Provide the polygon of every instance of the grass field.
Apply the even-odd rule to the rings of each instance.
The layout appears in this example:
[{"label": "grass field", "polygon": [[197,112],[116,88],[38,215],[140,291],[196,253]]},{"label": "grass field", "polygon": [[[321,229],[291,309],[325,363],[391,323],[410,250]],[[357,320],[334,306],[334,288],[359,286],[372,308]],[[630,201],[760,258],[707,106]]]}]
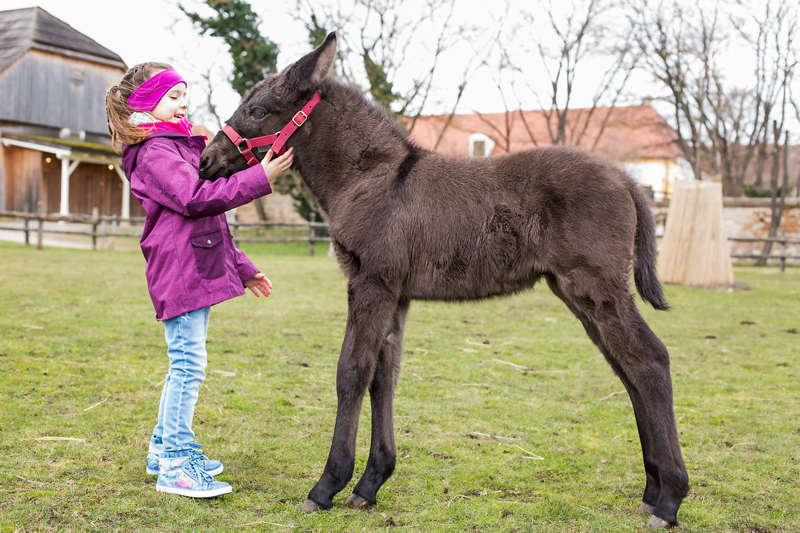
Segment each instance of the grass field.
[{"label": "grass field", "polygon": [[[379,494],[379,505],[368,513],[343,507],[346,488],[331,511],[305,516],[299,508],[323,469],[330,442],[335,409],[335,366],[344,329],[346,306],[345,282],[332,259],[303,257],[308,248],[300,246],[294,257],[250,249],[251,259],[269,275],[276,289],[268,300],[247,296],[215,306],[210,317],[208,378],[202,388],[194,425],[199,440],[226,468],[219,478],[234,485],[233,494],[210,500],[193,500],[155,492],[155,479],[145,474],[146,448],[167,366],[162,325],[154,320],[139,252],[43,250],[0,242],[0,531],[505,531],[580,532],[641,530],[647,519],[635,513],[645,481],[632,409],[624,390],[578,323],[544,286],[516,297],[462,305],[416,302],[411,307],[404,346],[404,367],[396,397],[397,470]],[[753,287],[749,292],[665,287],[674,311],[664,313],[642,308],[646,318],[671,351],[677,417],[692,489],[679,514],[682,532],[800,532],[800,269],[736,268],[737,281]],[[356,477],[366,461],[370,423],[366,402],[357,448]]]}]

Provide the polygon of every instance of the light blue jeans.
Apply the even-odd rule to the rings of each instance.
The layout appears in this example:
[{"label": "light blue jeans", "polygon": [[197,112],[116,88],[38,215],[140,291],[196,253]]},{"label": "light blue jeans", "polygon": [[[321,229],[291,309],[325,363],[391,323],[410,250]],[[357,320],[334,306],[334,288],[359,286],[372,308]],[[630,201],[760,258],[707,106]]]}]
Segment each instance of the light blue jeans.
[{"label": "light blue jeans", "polygon": [[204,380],[207,361],[206,343],[210,312],[210,307],[204,307],[164,321],[165,332],[170,368],[165,380],[160,402],[157,424],[154,429],[150,449],[159,452],[162,457],[179,457],[188,455],[195,437],[192,427],[192,421],[200,387]]}]

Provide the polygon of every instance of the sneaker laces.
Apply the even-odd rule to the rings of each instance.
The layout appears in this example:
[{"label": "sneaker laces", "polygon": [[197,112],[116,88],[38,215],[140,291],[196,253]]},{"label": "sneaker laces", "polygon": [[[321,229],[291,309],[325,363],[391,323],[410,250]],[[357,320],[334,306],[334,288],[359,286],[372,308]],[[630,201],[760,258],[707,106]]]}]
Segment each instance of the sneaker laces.
[{"label": "sneaker laces", "polygon": [[203,483],[212,483],[215,481],[214,477],[207,473],[200,464],[201,458],[193,455],[188,462],[188,463],[183,466],[184,471],[193,477],[197,481]]},{"label": "sneaker laces", "polygon": [[193,448],[190,450],[192,455],[191,456],[192,460],[208,460],[208,459],[202,448]]}]

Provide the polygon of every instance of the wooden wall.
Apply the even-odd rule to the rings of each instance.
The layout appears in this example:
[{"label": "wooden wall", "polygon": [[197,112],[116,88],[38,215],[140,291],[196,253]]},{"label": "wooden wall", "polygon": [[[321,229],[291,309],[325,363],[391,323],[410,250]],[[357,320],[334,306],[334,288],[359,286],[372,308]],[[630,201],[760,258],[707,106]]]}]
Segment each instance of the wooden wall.
[{"label": "wooden wall", "polygon": [[[18,147],[0,147],[3,151],[5,200],[5,205],[0,208],[7,210],[23,211],[27,202],[31,212],[36,211],[38,200],[42,200],[48,213],[56,213],[60,212],[61,182],[61,160],[50,154]],[[92,214],[92,208],[97,207],[100,215],[121,215],[122,205],[123,184],[117,172],[106,165],[82,163],[77,166],[70,177],[69,208],[70,214]],[[144,211],[136,198],[131,195],[130,204],[131,217],[145,216]]]},{"label": "wooden wall", "polygon": [[[121,215],[123,185],[117,173],[104,165],[80,163],[70,177],[70,196],[69,209],[71,213],[80,213],[91,214],[93,208],[97,207],[100,215]],[[139,201],[133,200],[132,208]]]},{"label": "wooden wall", "polygon": [[23,148],[11,146],[2,146],[4,169],[4,184],[5,210],[23,211],[27,203],[30,210],[34,211],[41,196],[41,189],[42,183],[41,152],[29,150]]},{"label": "wooden wall", "polygon": [[108,87],[119,81],[124,73],[121,69],[34,50],[30,50],[0,73],[0,119],[15,122],[33,124],[58,128],[67,127],[74,131],[84,131],[107,135],[107,125],[105,111],[105,94]]}]

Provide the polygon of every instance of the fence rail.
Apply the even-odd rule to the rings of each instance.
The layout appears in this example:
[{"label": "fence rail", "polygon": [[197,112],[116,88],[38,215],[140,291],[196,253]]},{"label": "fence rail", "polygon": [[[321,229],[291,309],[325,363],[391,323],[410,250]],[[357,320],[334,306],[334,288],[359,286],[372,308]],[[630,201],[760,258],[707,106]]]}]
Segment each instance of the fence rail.
[{"label": "fence rail", "polygon": [[[110,216],[38,214],[14,211],[0,211],[0,219],[22,219],[24,227],[7,226],[0,220],[0,230],[11,231],[23,231],[25,235],[25,244],[30,245],[30,232],[37,232],[37,247],[41,249],[43,233],[87,236],[92,238],[92,249],[97,249],[97,238],[124,237],[141,237],[142,232],[129,224],[140,224],[146,221],[144,217],[123,218],[119,216]],[[274,222],[239,222],[235,220],[228,223],[232,230],[234,243],[276,243],[309,242],[309,256],[314,256],[314,243],[330,242],[330,238],[316,235],[318,230],[328,231],[329,227],[327,223],[315,222],[313,213],[310,222],[296,223]],[[781,272],[785,271],[786,260],[800,260],[799,255],[786,255],[786,244],[800,244],[800,240],[783,237],[728,237],[728,241],[745,242],[771,242],[781,244],[781,253],[767,256],[768,261],[779,261]],[[243,237],[239,235],[240,228],[271,228],[269,227],[307,229],[308,235],[300,237]],[[57,222],[91,224],[91,231],[79,231],[63,229],[44,228],[44,222]],[[762,254],[731,254],[731,259],[760,259]],[[31,221],[39,223],[36,228],[31,227]],[[120,227],[130,227],[130,230],[120,231]]]},{"label": "fence rail", "polygon": [[[761,238],[753,237],[728,237],[728,241],[745,242],[754,242],[777,243],[781,244],[781,250],[779,254],[775,255],[771,254],[766,256],[766,261],[777,260],[780,262],[780,272],[785,273],[786,259],[793,259],[800,260],[800,256],[786,254],[786,244],[800,244],[800,240],[796,239],[789,239],[784,236],[780,237],[765,237]],[[764,258],[763,254],[731,254],[731,259],[760,259]]]},{"label": "fence rail", "polygon": [[[0,231],[22,231],[25,235],[25,244],[30,246],[30,233],[35,232],[37,236],[37,248],[42,249],[43,234],[59,234],[92,237],[92,250],[97,248],[98,238],[125,237],[141,238],[143,232],[130,224],[144,224],[145,217],[123,218],[119,216],[65,215],[42,213],[38,214],[14,211],[0,211],[0,219],[15,219],[23,221],[23,227],[9,226],[0,220]],[[319,230],[328,230],[328,224],[314,221],[312,212],[312,221],[303,223],[265,222],[246,223],[235,220],[228,223],[233,231],[233,238],[236,245],[242,242],[253,243],[274,243],[309,242],[309,256],[313,256],[315,243],[330,242],[330,238],[317,235]],[[308,235],[300,237],[239,237],[239,228],[268,228],[270,227],[308,229]],[[45,222],[59,222],[91,225],[91,231],[86,231],[43,227]],[[131,228],[120,232],[123,227]],[[31,225],[35,221],[38,225]]]}]

